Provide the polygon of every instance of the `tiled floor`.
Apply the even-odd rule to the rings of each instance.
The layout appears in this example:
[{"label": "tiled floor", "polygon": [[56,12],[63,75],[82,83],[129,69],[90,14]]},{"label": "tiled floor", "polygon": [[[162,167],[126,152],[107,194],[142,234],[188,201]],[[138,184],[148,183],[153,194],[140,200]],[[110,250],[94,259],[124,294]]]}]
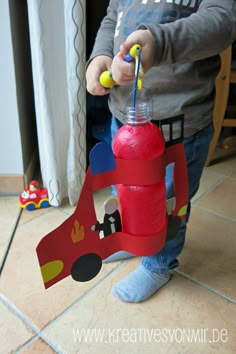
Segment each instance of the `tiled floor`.
[{"label": "tiled floor", "polygon": [[[73,212],[73,208],[66,205],[60,208],[51,208],[30,212],[20,211],[16,197],[0,197],[0,226],[1,230],[0,249],[0,260],[2,267],[0,283],[0,353],[99,353],[103,354],[120,353],[236,353],[236,164],[236,157],[231,157],[205,168],[200,189],[194,200],[191,219],[189,226],[185,248],[179,259],[181,266],[174,273],[172,280],[148,301],[140,304],[132,304],[122,303],[111,295],[111,287],[139,263],[139,258],[102,265],[102,269],[98,276],[88,283],[76,283],[69,277],[45,291],[40,275],[35,249],[39,241],[43,236],[63,222]],[[102,212],[103,194],[99,192],[96,197],[98,212]]]}]

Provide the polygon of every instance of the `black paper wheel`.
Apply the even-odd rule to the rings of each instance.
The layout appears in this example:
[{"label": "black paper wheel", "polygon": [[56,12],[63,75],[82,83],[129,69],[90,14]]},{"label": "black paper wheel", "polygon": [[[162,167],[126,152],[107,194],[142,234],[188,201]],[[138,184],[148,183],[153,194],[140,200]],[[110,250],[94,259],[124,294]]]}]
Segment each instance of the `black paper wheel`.
[{"label": "black paper wheel", "polygon": [[84,282],[88,281],[94,278],[99,272],[102,266],[102,259],[97,254],[93,253],[89,253],[82,256],[77,259],[72,266],[71,271],[71,275],[72,277],[75,281]]}]

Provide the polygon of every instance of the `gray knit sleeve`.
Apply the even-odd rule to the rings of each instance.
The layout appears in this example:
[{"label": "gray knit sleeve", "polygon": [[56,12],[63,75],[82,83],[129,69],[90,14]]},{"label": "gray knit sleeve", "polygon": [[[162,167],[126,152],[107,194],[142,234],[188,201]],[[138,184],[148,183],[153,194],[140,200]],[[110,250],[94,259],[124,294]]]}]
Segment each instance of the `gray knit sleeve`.
[{"label": "gray knit sleeve", "polygon": [[106,15],[101,23],[99,30],[98,30],[94,45],[89,61],[91,61],[95,56],[102,55],[106,55],[112,58],[113,58],[114,54],[113,53],[113,43],[116,26],[117,18],[117,14],[118,0],[111,0],[108,7],[107,11],[107,15]]},{"label": "gray knit sleeve", "polygon": [[199,60],[216,55],[226,48],[236,40],[236,0],[202,0],[197,12],[186,18],[179,19],[172,23],[146,26],[151,32],[155,39],[156,45],[155,65],[178,63],[182,63],[186,62]]}]

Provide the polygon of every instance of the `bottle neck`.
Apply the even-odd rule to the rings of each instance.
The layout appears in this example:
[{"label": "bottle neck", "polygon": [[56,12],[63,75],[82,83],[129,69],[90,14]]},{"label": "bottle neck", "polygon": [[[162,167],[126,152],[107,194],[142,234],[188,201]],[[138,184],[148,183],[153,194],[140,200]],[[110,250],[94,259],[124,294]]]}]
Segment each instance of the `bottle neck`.
[{"label": "bottle neck", "polygon": [[150,114],[148,105],[145,103],[140,103],[133,107],[129,106],[126,110],[126,123],[130,125],[139,125],[144,124],[150,121]]}]

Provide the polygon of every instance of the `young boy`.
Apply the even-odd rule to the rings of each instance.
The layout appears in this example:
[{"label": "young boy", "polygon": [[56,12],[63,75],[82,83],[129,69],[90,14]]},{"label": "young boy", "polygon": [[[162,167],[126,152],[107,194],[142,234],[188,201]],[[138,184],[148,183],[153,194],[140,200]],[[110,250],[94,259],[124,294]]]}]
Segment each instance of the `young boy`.
[{"label": "young boy", "polygon": [[[142,257],[140,266],[113,288],[113,294],[123,301],[132,302],[142,302],[151,296],[170,279],[171,270],[178,265],[177,258],[183,249],[187,224],[190,212],[190,201],[197,190],[213,133],[212,116],[214,104],[215,80],[220,67],[220,59],[218,53],[229,46],[236,38],[236,0],[110,0],[106,16],[100,26],[86,72],[87,90],[94,95],[104,95],[110,92],[109,101],[109,107],[112,113],[112,135],[124,121],[124,112],[128,96],[132,90],[132,86],[134,78],[134,63],[126,63],[123,59],[133,45],[137,43],[142,46],[142,65],[145,75],[143,79],[144,84],[151,94],[153,102],[153,117],[156,121],[183,113],[185,118],[184,129],[184,144],[188,171],[189,193],[189,204],[185,222],[183,222],[174,238],[166,243],[165,247],[158,253],[149,257]],[[117,85],[109,91],[99,84],[99,77],[104,70],[111,70]],[[172,170],[172,165],[167,167],[166,178],[167,198],[173,197]]]}]

